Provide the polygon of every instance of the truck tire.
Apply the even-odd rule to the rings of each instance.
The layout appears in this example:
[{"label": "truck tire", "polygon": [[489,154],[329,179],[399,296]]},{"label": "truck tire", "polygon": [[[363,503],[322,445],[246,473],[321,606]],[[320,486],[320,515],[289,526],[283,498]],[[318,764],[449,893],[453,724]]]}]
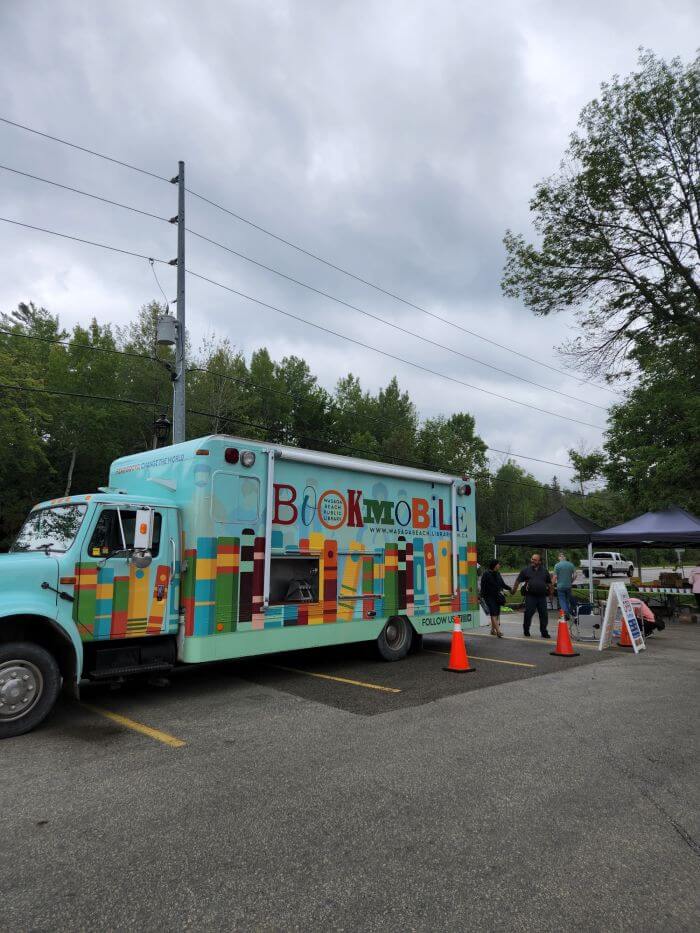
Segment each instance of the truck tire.
[{"label": "truck tire", "polygon": [[18,736],[30,731],[40,724],[51,710],[57,698],[61,684],[61,675],[56,661],[52,655],[41,646],[28,642],[12,642],[0,645],[0,739]]},{"label": "truck tire", "polygon": [[423,649],[423,633],[418,633],[413,629],[412,636],[412,641],[410,651],[409,653],[413,654],[418,653]]},{"label": "truck tire", "polygon": [[377,640],[377,649],[381,658],[387,661],[396,661],[405,657],[411,649],[413,638],[413,628],[405,617],[396,616],[389,619]]},{"label": "truck tire", "polygon": [[628,567],[627,574],[628,578],[632,578],[634,574],[634,567],[635,566],[631,565]]},{"label": "truck tire", "polygon": [[589,576],[589,570],[587,569],[583,569],[582,572],[585,579],[586,577],[586,580]]},{"label": "truck tire", "polygon": [[606,567],[605,573],[605,577],[610,579],[613,575],[613,569],[610,565]]}]

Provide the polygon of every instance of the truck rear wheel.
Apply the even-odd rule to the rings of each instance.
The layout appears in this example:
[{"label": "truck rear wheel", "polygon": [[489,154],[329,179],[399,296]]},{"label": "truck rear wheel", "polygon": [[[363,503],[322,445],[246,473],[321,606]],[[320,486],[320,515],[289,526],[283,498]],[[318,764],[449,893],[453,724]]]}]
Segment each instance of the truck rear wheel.
[{"label": "truck rear wheel", "polygon": [[405,617],[397,617],[389,618],[377,641],[378,652],[383,659],[389,661],[395,661],[404,658],[410,651],[413,639],[413,628]]},{"label": "truck rear wheel", "polygon": [[605,573],[605,577],[610,579],[613,575],[613,570],[612,566],[608,566],[606,569]]},{"label": "truck rear wheel", "polygon": [[54,705],[60,689],[61,677],[57,663],[53,656],[41,646],[28,642],[16,642],[0,645],[0,739],[14,737],[30,731],[42,722]]}]

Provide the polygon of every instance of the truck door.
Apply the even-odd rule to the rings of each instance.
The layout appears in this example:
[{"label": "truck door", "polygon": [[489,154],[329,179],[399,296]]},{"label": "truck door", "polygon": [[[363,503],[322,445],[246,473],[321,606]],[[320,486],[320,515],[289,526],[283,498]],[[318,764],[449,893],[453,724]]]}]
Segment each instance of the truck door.
[{"label": "truck door", "polygon": [[146,567],[139,567],[131,557],[130,551],[134,546],[137,506],[105,504],[98,509],[84,542],[80,562],[76,568],[76,581],[74,617],[82,638],[86,641],[127,638],[177,632],[179,596],[178,514],[176,509],[156,507],[153,522],[152,562]]}]

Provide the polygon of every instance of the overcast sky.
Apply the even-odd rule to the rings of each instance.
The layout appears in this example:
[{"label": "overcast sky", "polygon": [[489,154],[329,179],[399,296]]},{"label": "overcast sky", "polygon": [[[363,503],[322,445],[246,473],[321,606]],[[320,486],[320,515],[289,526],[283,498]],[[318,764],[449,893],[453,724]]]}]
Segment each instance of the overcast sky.
[{"label": "overcast sky", "polygon": [[[489,3],[405,0],[199,0],[71,2],[67,0],[3,0],[0,4],[1,115],[166,176],[176,175],[178,159],[185,159],[188,187],[305,248],[485,337],[543,361],[538,365],[437,321],[318,263],[195,199],[188,202],[188,227],[424,336],[516,374],[503,375],[320,298],[201,241],[189,237],[187,267],[286,310],[462,381],[528,403],[521,407],[398,363],[196,280],[188,279],[188,325],[195,345],[207,334],[225,335],[247,355],[264,344],[275,358],[299,354],[328,389],[349,370],[375,391],[396,374],[423,416],[469,410],[483,439],[494,447],[566,463],[569,446],[601,444],[602,430],[553,417],[555,413],[604,427],[606,412],[583,402],[606,406],[615,396],[548,369],[566,367],[554,348],[573,333],[573,317],[538,318],[500,293],[505,228],[530,232],[528,202],[535,183],[555,170],[582,107],[610,75],[634,69],[639,45],[689,59],[700,42],[700,6],[696,0],[499,0]],[[123,325],[144,303],[160,297],[148,263],[0,223],[0,310],[31,300],[58,314],[66,326],[92,319]],[[0,171],[1,215],[165,259],[175,256],[174,227]],[[176,214],[176,188],[0,123],[0,163],[168,216]],[[521,460],[540,479],[570,472]],[[175,297],[175,270],[163,267],[158,272],[169,297]],[[581,398],[576,402],[523,383],[516,375]]]}]

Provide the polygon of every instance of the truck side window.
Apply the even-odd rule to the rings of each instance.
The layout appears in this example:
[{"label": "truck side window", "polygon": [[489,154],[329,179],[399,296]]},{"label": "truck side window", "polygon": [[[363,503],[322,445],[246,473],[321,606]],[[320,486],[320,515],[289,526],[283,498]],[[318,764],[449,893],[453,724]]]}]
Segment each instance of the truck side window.
[{"label": "truck side window", "polygon": [[[88,546],[88,553],[90,557],[104,558],[117,551],[121,551],[123,546],[120,527],[116,509],[107,508],[102,511],[99,517]],[[127,548],[133,548],[136,517],[136,510],[120,509],[120,516]],[[161,513],[155,512],[154,523],[153,543],[151,552],[153,557],[158,556],[159,550],[162,519]]]},{"label": "truck side window", "polygon": [[271,558],[270,579],[270,603],[292,603],[317,602],[319,597],[319,559],[314,557],[275,557]]},{"label": "truck side window", "polygon": [[260,482],[258,478],[253,476],[239,476],[221,472],[217,472],[213,476],[211,509],[213,521],[221,523],[254,523],[258,520],[260,511]]}]

